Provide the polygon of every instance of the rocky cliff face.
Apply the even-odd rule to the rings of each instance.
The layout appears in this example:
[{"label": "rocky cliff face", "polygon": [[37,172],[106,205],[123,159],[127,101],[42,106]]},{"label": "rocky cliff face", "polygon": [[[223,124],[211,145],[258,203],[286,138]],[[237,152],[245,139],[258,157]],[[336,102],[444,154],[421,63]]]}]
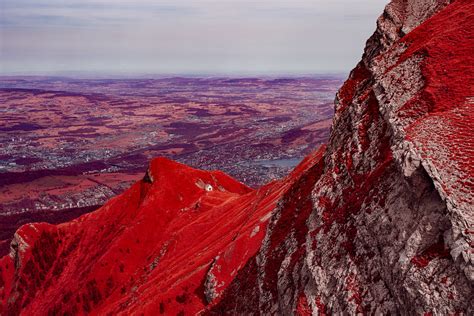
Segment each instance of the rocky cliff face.
[{"label": "rocky cliff face", "polygon": [[[296,215],[306,205],[293,194],[283,199],[283,207],[274,212],[261,249],[247,271],[242,272],[244,279],[253,271],[257,271],[255,280],[235,281],[218,304],[224,310],[240,311],[244,306],[249,308],[245,311],[282,312],[359,313],[446,314],[471,311],[474,279],[472,241],[474,208],[473,127],[473,86],[474,4],[470,1],[456,1],[448,5],[446,1],[392,1],[378,21],[377,31],[369,40],[362,60],[338,93],[332,135],[323,159],[323,169],[311,193],[311,211],[303,226],[290,227],[285,212]],[[275,235],[286,237],[274,244]],[[284,234],[279,231],[283,226],[287,228]]]},{"label": "rocky cliff face", "polygon": [[312,154],[288,177],[253,191],[221,173],[199,171],[162,159],[153,161],[144,179],[97,211],[72,222],[56,226],[43,224],[26,225],[17,232],[10,255],[0,260],[0,297],[2,314],[62,312],[96,314],[142,312],[146,313],[261,314],[332,314],[336,313],[399,314],[472,314],[474,272],[473,235],[474,205],[474,90],[474,5],[473,1],[393,0],[379,19],[376,32],[368,41],[363,57],[337,95],[333,128],[329,144]]}]

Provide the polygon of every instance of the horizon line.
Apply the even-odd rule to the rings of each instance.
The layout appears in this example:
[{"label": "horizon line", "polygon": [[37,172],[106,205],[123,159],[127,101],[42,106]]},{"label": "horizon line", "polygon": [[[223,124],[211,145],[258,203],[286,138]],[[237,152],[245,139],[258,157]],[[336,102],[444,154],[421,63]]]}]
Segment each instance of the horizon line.
[{"label": "horizon line", "polygon": [[245,72],[239,73],[231,72],[227,73],[223,72],[209,73],[146,73],[132,72],[128,73],[112,72],[64,71],[64,72],[20,72],[0,73],[0,78],[15,77],[36,77],[59,78],[82,79],[118,79],[122,78],[137,79],[177,78],[181,77],[184,78],[250,78],[292,78],[315,77],[347,77],[348,72],[303,72],[299,73],[295,72],[277,72],[273,73],[261,72]]}]

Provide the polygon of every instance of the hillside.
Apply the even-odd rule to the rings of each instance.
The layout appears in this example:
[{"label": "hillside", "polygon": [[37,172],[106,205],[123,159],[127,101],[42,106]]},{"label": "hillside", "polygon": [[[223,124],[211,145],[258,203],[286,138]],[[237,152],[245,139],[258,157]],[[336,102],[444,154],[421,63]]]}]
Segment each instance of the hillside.
[{"label": "hillside", "polygon": [[469,0],[393,0],[378,20],[376,32],[367,42],[363,57],[337,94],[332,131],[328,143],[311,154],[287,177],[253,190],[220,172],[199,171],[160,157],[152,161],[143,179],[96,211],[61,225],[27,224],[17,231],[9,254],[0,260],[0,314],[159,314],[336,314],[340,313],[426,315],[472,314],[474,271],[473,233],[474,209],[474,55],[474,3]]}]

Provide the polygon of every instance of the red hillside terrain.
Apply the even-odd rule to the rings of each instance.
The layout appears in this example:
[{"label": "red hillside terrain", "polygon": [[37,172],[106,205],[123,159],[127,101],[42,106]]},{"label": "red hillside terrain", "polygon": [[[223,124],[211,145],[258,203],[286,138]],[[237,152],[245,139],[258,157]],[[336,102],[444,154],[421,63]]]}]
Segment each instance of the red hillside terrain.
[{"label": "red hillside terrain", "polygon": [[143,179],[96,211],[60,225],[39,223],[23,225],[15,234],[9,254],[0,260],[0,315],[84,314],[206,315],[237,314],[327,315],[332,314],[473,315],[474,275],[473,227],[474,215],[474,3],[470,0],[392,0],[378,20],[375,34],[368,40],[362,59],[337,94],[332,131],[327,145],[312,153],[287,177],[253,190],[220,172],[200,171],[163,158],[153,159]]},{"label": "red hillside terrain", "polygon": [[[136,302],[149,302],[139,309],[144,312],[160,311],[175,314],[181,311],[195,313],[201,310],[225,289],[236,273],[259,249],[271,214],[277,202],[297,178],[314,169],[321,156],[322,149],[307,158],[287,179],[273,182],[257,190],[252,190],[221,172],[210,172],[197,170],[164,158],[157,158],[152,161],[144,179],[134,185],[122,195],[112,200],[98,211],[83,216],[77,220],[56,226],[47,224],[30,224],[18,229],[11,249],[21,257],[21,264],[12,255],[2,258],[2,273],[7,273],[21,266],[23,281],[6,277],[2,281],[2,297],[13,291],[21,296],[14,304],[7,304],[3,311],[15,314],[19,313],[94,312],[100,313],[110,312],[114,314],[127,309],[136,310]],[[26,245],[35,244],[34,249]]]}]

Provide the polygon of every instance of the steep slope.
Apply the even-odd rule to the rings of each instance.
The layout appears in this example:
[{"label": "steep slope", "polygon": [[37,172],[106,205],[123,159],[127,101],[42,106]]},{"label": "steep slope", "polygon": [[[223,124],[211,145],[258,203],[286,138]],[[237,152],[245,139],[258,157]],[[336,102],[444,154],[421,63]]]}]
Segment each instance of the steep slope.
[{"label": "steep slope", "polygon": [[368,41],[363,57],[337,95],[332,132],[328,145],[309,156],[286,178],[253,191],[219,172],[203,172],[163,159],[153,160],[144,179],[97,211],[62,225],[32,224],[24,226],[16,233],[10,254],[0,260],[0,314],[90,313],[95,314],[161,313],[166,314],[325,314],[329,313],[406,314],[472,314],[474,271],[473,235],[474,201],[474,119],[473,115],[474,79],[474,2],[466,0],[393,0],[379,19],[376,32]]},{"label": "steep slope", "polygon": [[[348,313],[441,314],[472,313],[474,271],[473,267],[474,169],[473,164],[474,136],[473,97],[474,93],[474,3],[470,1],[419,1],[392,1],[378,21],[377,31],[368,41],[363,58],[339,92],[336,101],[336,111],[331,138],[324,156],[324,171],[312,190],[313,209],[305,225],[290,226],[285,224],[287,213],[305,206],[290,196],[285,198],[281,209],[274,212],[261,249],[231,285],[212,311],[250,312],[256,310],[266,313]],[[302,239],[300,231],[308,231]]]},{"label": "steep slope", "polygon": [[176,314],[180,312],[195,313],[201,310],[226,287],[233,276],[259,248],[271,213],[283,193],[292,185],[293,181],[315,166],[322,155],[321,150],[307,157],[293,173],[282,181],[276,181],[254,191],[220,172],[208,172],[197,170],[163,158],[153,160],[144,179],[97,211],[83,216],[71,222],[55,226],[44,223],[25,225],[18,230],[12,243],[10,255],[0,260],[0,298],[2,302],[0,314],[92,313],[97,314],[127,312],[135,312]]}]

